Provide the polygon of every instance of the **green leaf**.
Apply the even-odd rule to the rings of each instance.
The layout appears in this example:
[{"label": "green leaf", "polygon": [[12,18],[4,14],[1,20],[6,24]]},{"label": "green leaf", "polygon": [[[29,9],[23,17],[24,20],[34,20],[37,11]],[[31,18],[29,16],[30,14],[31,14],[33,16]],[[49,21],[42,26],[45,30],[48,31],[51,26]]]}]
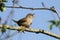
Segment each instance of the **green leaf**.
[{"label": "green leaf", "polygon": [[60,21],[58,21],[58,23],[57,27],[60,28]]},{"label": "green leaf", "polygon": [[59,23],[59,21],[57,19],[55,22],[56,27],[58,27]]},{"label": "green leaf", "polygon": [[6,7],[1,7],[0,11],[2,12],[6,10]]},{"label": "green leaf", "polygon": [[6,32],[6,28],[3,24],[3,26],[1,30],[2,33],[5,33]]},{"label": "green leaf", "polygon": [[7,0],[2,0],[2,2],[7,2]]},{"label": "green leaf", "polygon": [[1,12],[5,11],[6,8],[4,3],[0,3],[0,10]]},{"label": "green leaf", "polygon": [[0,2],[7,2],[7,0],[0,0]]},{"label": "green leaf", "polygon": [[48,21],[53,24],[55,24],[55,21],[53,20]]},{"label": "green leaf", "polygon": [[58,20],[50,20],[49,22],[59,28],[60,28],[60,21]]},{"label": "green leaf", "polygon": [[48,27],[49,27],[50,30],[52,30],[53,24],[51,22]]}]

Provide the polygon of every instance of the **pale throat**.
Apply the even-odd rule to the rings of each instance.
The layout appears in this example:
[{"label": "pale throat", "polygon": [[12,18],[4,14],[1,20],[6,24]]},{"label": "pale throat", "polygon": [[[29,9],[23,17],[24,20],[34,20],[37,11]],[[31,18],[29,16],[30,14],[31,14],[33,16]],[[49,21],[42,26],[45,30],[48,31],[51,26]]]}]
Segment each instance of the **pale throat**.
[{"label": "pale throat", "polygon": [[29,23],[29,26],[32,22],[33,16],[28,16],[30,17],[26,17],[28,25]]}]

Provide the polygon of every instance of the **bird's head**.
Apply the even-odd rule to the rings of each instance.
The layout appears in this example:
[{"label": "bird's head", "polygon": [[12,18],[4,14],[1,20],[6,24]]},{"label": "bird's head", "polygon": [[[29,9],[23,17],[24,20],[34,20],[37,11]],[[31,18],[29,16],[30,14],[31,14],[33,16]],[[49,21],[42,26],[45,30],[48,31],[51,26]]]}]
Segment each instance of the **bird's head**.
[{"label": "bird's head", "polygon": [[35,15],[30,13],[26,15],[26,17],[33,18],[34,16]]}]

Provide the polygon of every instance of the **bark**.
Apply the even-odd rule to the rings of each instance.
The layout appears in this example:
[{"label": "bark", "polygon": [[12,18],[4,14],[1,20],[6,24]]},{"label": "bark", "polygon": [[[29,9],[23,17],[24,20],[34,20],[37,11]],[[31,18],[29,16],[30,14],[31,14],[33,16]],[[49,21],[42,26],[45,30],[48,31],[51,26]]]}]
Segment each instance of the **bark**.
[{"label": "bark", "polygon": [[[50,36],[55,38],[60,39],[60,35],[55,34],[51,32],[46,31],[41,29],[39,29],[27,28],[16,27],[12,27],[7,25],[5,25],[6,29],[15,30],[19,31],[17,30],[23,30],[24,28],[24,31],[35,33],[37,34],[40,33]],[[3,25],[0,25],[0,27],[1,29]]]}]

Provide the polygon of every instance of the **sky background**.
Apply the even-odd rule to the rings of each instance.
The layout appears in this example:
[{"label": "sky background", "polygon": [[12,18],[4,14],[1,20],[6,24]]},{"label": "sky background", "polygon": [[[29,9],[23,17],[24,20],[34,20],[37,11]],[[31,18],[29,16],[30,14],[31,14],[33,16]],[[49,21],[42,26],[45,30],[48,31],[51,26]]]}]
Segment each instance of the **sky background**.
[{"label": "sky background", "polygon": [[[12,17],[11,18],[11,19],[9,19],[8,25],[14,24],[13,25],[15,24],[18,25],[11,20],[12,19],[17,20],[18,20],[24,17],[29,13],[34,13],[35,15],[34,20],[33,18],[32,26],[31,24],[30,28],[36,28],[43,29],[50,32],[60,35],[60,29],[58,29],[58,28],[54,26],[52,30],[51,31],[48,27],[49,22],[47,21],[51,20],[55,20],[54,19],[58,20],[57,16],[55,16],[57,15],[52,12],[47,10],[34,10],[24,9],[18,8],[14,8],[14,13]],[[60,0],[19,0],[19,5],[21,5],[25,7],[39,8],[42,8],[43,7],[41,3],[44,2],[45,6],[49,8],[53,6],[55,7],[58,13],[60,13],[60,8],[59,3],[60,5]],[[19,33],[10,38],[10,40],[58,40],[58,39],[51,37],[41,33],[38,34],[27,32],[23,33]],[[6,20],[7,16],[11,10],[11,8],[7,8],[6,11],[2,12],[0,12],[0,15],[2,19],[2,23]],[[12,0],[10,0],[6,3],[4,3],[8,6],[11,6],[12,5],[12,1],[11,3]],[[10,32],[13,33],[13,31]],[[54,14],[54,18],[53,16]],[[52,14],[53,14],[53,15],[52,16]]]}]

